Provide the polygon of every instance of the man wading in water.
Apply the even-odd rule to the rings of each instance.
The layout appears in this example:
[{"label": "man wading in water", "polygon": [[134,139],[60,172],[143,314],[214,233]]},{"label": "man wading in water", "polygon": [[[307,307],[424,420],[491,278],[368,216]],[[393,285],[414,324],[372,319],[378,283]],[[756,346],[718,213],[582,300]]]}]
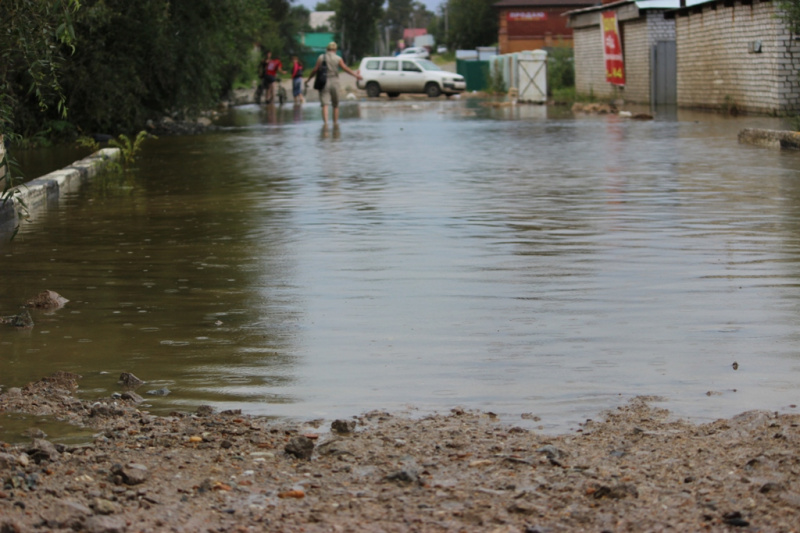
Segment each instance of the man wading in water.
[{"label": "man wading in water", "polygon": [[343,59],[336,54],[337,46],[336,42],[330,42],[326,48],[326,53],[319,56],[314,67],[305,83],[307,85],[310,83],[311,79],[315,77],[323,61],[325,61],[327,69],[327,76],[325,84],[321,89],[318,89],[322,110],[322,116],[325,127],[328,123],[328,106],[333,105],[333,121],[334,125],[338,125],[339,111],[339,68],[353,76],[358,80],[362,79],[361,75],[351,69],[344,63]]}]

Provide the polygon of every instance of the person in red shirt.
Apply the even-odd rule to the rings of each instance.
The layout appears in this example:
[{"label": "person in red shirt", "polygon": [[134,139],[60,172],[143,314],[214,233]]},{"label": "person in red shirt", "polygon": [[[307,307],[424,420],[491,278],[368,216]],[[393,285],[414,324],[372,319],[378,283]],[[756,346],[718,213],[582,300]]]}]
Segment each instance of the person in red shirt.
[{"label": "person in red shirt", "polygon": [[273,59],[271,51],[268,51],[266,56],[265,77],[264,75],[267,93],[266,103],[272,103],[274,96],[274,82],[277,81],[277,75],[280,73],[285,74],[282,63],[280,59]]},{"label": "person in red shirt", "polygon": [[291,73],[292,77],[292,88],[295,105],[300,105],[303,101],[303,97],[302,93],[303,87],[303,71],[304,67],[297,55],[292,55],[292,69]]}]

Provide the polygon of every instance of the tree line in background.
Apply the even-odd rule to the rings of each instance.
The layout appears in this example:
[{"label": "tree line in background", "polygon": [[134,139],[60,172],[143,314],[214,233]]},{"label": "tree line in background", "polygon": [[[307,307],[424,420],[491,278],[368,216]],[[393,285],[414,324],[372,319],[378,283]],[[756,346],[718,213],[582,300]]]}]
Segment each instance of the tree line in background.
[{"label": "tree line in background", "polygon": [[214,106],[230,89],[243,72],[251,68],[253,46],[258,43],[280,54],[298,52],[297,34],[307,22],[308,10],[293,8],[288,0],[93,0],[1,0],[0,5],[0,116],[0,131],[12,139],[69,136],[82,132],[132,132],[144,126],[146,120],[168,113],[190,113]]},{"label": "tree line in background", "polygon": [[[165,114],[188,115],[214,106],[238,81],[249,81],[254,76],[254,44],[282,56],[302,52],[296,36],[302,31],[310,31],[308,9],[285,0],[1,0],[0,13],[0,134],[16,142],[68,138],[93,132],[130,133],[141,129],[149,119],[156,119]],[[497,39],[497,18],[491,6],[495,0],[449,0],[433,14],[418,0],[327,0],[316,9],[335,11],[335,30],[347,62],[375,53],[379,43],[397,43],[406,27],[423,27],[451,49],[490,45]]]},{"label": "tree line in background", "polygon": [[478,46],[487,46],[497,42],[498,21],[496,12],[492,6],[498,0],[448,0],[441,3],[436,12],[429,11],[423,2],[413,0],[325,0],[316,4],[315,11],[332,11],[336,12],[334,25],[341,41],[341,49],[346,61],[351,62],[363,56],[376,54],[381,50],[392,51],[398,41],[403,38],[403,30],[407,28],[423,28],[434,37],[437,43],[446,45],[450,49],[473,49]]}]

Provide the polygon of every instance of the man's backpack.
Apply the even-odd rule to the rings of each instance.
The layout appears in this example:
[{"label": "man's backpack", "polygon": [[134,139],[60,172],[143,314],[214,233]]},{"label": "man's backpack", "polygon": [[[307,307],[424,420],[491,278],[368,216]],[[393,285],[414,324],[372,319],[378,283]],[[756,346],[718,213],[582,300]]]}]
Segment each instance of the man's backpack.
[{"label": "man's backpack", "polygon": [[322,90],[325,86],[327,81],[327,61],[324,53],[321,57],[321,62],[318,68],[315,76],[314,89],[318,90]]}]

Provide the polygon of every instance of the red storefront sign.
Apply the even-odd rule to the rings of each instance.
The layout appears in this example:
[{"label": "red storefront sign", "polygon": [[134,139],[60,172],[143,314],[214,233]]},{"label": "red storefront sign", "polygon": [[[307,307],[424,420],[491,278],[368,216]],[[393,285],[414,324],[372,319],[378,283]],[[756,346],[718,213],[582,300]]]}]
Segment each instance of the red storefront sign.
[{"label": "red storefront sign", "polygon": [[624,65],[621,41],[616,13],[615,11],[604,11],[602,14],[602,25],[601,23],[603,41],[604,59],[606,70],[606,78],[607,82],[617,85],[625,85]]},{"label": "red storefront sign", "polygon": [[539,11],[510,11],[507,15],[507,21],[524,21],[528,22],[533,21],[543,21],[547,20],[547,13]]}]

